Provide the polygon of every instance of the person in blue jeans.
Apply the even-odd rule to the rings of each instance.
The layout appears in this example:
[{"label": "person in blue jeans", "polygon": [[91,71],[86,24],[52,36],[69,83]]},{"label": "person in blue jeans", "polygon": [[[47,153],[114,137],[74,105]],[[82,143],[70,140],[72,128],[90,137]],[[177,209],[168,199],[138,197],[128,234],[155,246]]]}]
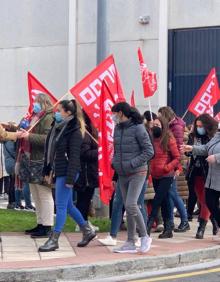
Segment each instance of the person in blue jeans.
[{"label": "person in blue jeans", "polygon": [[174,228],[174,233],[175,232],[185,232],[188,230],[190,230],[190,226],[188,222],[187,212],[186,208],[182,199],[178,193],[177,188],[176,178],[174,176],[173,184],[172,182],[171,188],[169,192],[169,199],[171,207],[170,219],[172,222],[174,227],[174,212],[173,214],[174,207],[176,207],[180,215],[181,221],[180,225],[176,228]]},{"label": "person in blue jeans", "polygon": [[[116,185],[114,197],[113,202],[111,218],[111,224],[110,233],[106,238],[97,240],[102,244],[108,246],[115,246],[117,243],[117,235],[119,231],[121,223],[122,215],[123,204],[123,200],[121,192],[119,185],[119,182],[117,182]],[[144,196],[147,189],[147,181],[145,181],[140,195],[138,201],[138,205],[143,216],[146,227],[147,227],[147,213],[144,201]]]},{"label": "person in blue jeans", "polygon": [[[169,193],[168,197],[172,208],[171,213],[169,218],[172,222],[173,228],[174,226],[174,216],[173,211],[175,206],[176,207],[180,215],[181,221],[180,225],[176,228],[173,230],[176,232],[185,232],[190,229],[190,226],[188,222],[187,212],[185,207],[183,201],[177,191],[176,177],[178,174],[179,170],[178,166],[175,171],[175,174],[173,183],[169,192]],[[184,138],[185,123],[181,118],[177,116],[172,108],[168,106],[165,106],[158,109],[158,116],[161,116],[167,120],[169,125],[169,129],[172,133],[176,140],[178,149],[180,153],[180,149],[183,144]]]},{"label": "person in blue jeans", "polygon": [[58,241],[66,221],[67,213],[78,224],[83,234],[82,241],[77,244],[78,247],[85,247],[92,240],[96,237],[96,233],[84,219],[80,212],[73,203],[73,188],[78,179],[81,168],[80,163],[80,157],[82,141],[85,134],[85,126],[80,109],[77,105],[75,100],[63,100],[58,104],[58,108],[55,114],[55,120],[49,133],[46,140],[44,164],[43,174],[48,184],[51,183],[51,178],[54,176],[56,180],[55,182],[56,223],[54,228],[49,238],[44,245],[39,248],[39,252],[48,252],[53,251],[59,248]]}]

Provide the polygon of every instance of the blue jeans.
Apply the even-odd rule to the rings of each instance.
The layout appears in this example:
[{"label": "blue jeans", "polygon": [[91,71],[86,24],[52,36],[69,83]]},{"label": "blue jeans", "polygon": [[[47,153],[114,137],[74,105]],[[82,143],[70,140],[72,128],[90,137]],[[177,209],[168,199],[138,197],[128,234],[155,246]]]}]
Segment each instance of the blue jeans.
[{"label": "blue jeans", "polygon": [[66,182],[66,178],[65,176],[63,177],[57,177],[56,180],[55,188],[56,198],[55,203],[56,201],[56,223],[54,229],[54,231],[59,232],[61,232],[63,228],[66,221],[67,216],[67,212],[75,222],[81,227],[85,226],[86,222],[80,212],[73,203],[73,189],[66,187],[65,180]]},{"label": "blue jeans", "polygon": [[23,195],[25,203],[25,206],[28,207],[32,207],[30,191],[29,185],[28,183],[24,183],[23,185],[23,189],[21,190],[16,189],[15,192],[15,198],[16,206],[20,206],[21,204],[22,195]]},{"label": "blue jeans", "polygon": [[[122,216],[123,200],[119,184],[119,182],[117,182],[116,186],[115,193],[113,201],[112,213],[111,218],[111,227],[110,234],[112,237],[116,237],[120,227]],[[147,228],[147,214],[144,202],[144,195],[146,191],[147,187],[147,182],[145,181],[140,195],[138,201],[138,205],[144,219],[145,225]]]},{"label": "blue jeans", "polygon": [[171,212],[169,217],[172,222],[174,222],[174,212],[173,214],[174,207],[176,207],[180,215],[181,221],[182,222],[188,221],[186,208],[185,207],[182,199],[178,193],[177,188],[177,186],[176,179],[174,179],[173,183],[169,192],[169,199],[171,207]]}]

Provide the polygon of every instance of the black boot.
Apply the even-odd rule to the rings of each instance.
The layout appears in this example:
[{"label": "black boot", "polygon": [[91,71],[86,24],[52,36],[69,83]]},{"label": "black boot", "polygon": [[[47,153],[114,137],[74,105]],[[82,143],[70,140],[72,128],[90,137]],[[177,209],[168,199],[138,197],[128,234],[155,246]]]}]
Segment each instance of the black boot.
[{"label": "black boot", "polygon": [[219,227],[217,221],[211,216],[210,218],[213,226],[213,230],[211,231],[213,231],[213,235],[217,235],[219,230]]},{"label": "black boot", "polygon": [[164,229],[163,233],[161,233],[158,237],[159,239],[163,239],[172,238],[173,236],[173,231],[172,233],[173,227],[173,223],[171,222],[166,222],[168,223],[164,223]]},{"label": "black boot", "polygon": [[27,230],[25,230],[25,234],[30,235],[34,232],[40,231],[39,230],[42,226],[42,224],[37,224],[37,226],[31,229]]},{"label": "black boot", "polygon": [[92,229],[88,223],[86,225],[80,228],[82,232],[83,236],[82,241],[77,244],[78,247],[84,247],[88,245],[90,241],[94,239],[96,236],[96,232]]},{"label": "black boot", "polygon": [[200,223],[197,231],[196,236],[195,238],[198,239],[203,239],[205,230],[206,229],[207,221],[203,219],[200,219]]},{"label": "black boot", "polygon": [[57,232],[53,231],[50,236],[49,238],[43,246],[39,247],[38,251],[41,252],[49,252],[54,251],[59,248],[58,241],[60,234],[60,232]]},{"label": "black boot", "polygon": [[181,233],[181,232],[185,232],[189,230],[190,230],[190,226],[188,222],[189,221],[184,221],[183,223],[182,221],[178,227],[174,229],[174,232]]},{"label": "black boot", "polygon": [[31,233],[31,238],[48,238],[51,234],[51,226],[44,226],[42,225],[39,229],[38,231]]}]

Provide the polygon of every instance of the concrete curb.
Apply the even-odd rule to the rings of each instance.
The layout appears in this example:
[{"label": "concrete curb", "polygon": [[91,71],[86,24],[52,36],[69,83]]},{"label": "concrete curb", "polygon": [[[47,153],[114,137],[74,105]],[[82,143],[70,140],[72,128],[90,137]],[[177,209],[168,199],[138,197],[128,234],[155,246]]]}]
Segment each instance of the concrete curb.
[{"label": "concrete curb", "polygon": [[116,260],[111,262],[95,263],[83,265],[71,265],[59,267],[43,268],[31,268],[20,270],[12,269],[8,270],[0,269],[0,282],[41,282],[49,281],[53,282],[61,280],[70,281],[90,280],[110,277],[119,275],[139,273],[148,271],[171,268],[193,264],[195,264],[206,261],[220,259],[220,246],[217,246],[209,248],[193,251],[183,252],[165,256],[151,257],[138,257],[134,259]]}]

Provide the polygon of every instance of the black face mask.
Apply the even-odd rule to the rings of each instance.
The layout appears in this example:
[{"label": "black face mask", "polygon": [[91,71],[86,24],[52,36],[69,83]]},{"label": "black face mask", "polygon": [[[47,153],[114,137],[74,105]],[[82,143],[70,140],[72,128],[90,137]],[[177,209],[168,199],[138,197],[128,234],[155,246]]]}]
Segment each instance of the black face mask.
[{"label": "black face mask", "polygon": [[154,138],[159,138],[162,134],[162,129],[161,128],[157,126],[153,126],[152,131]]}]

